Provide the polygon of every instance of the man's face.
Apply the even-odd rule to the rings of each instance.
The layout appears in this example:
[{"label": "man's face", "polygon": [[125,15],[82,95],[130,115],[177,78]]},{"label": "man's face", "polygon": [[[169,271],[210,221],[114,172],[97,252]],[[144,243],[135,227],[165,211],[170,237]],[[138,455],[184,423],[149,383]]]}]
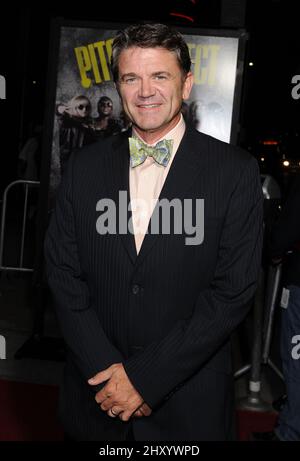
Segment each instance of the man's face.
[{"label": "man's face", "polygon": [[133,47],[121,52],[119,59],[119,80],[118,87],[125,112],[133,123],[138,132],[151,133],[158,139],[175,126],[179,119],[182,102],[182,100],[188,98],[192,87],[193,79],[191,72],[184,78],[174,53],[162,48],[145,48]]}]

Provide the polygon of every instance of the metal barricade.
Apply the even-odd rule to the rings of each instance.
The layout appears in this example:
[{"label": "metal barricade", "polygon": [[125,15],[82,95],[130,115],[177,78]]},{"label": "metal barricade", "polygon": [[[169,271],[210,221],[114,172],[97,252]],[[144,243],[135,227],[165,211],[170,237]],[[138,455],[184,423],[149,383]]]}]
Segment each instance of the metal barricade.
[{"label": "metal barricade", "polygon": [[[1,218],[0,241],[0,271],[11,271],[28,272],[32,272],[35,270],[33,268],[23,267],[24,257],[24,248],[26,231],[27,217],[28,206],[29,188],[32,187],[37,187],[40,185],[40,181],[20,180],[16,180],[8,185],[5,190],[3,196]],[[4,244],[5,240],[6,221],[7,213],[7,204],[8,194],[10,190],[16,186],[20,186],[18,185],[23,184],[25,189],[24,198],[24,203],[22,223],[21,242],[20,252],[19,259],[19,266],[11,266],[3,265]]]},{"label": "metal barricade", "polygon": [[[24,273],[33,273],[36,268],[24,267],[24,256],[26,229],[29,199],[29,187],[39,187],[41,182],[26,180],[18,180],[9,184],[5,190],[3,195],[3,199],[1,217],[0,240],[0,282],[2,274],[6,271],[14,271]],[[65,348],[63,339],[60,337],[44,337],[44,313],[45,305],[43,302],[43,284],[34,279],[34,296],[32,301],[33,313],[33,329],[32,333],[22,346],[18,349],[14,355],[15,359],[20,359],[25,358],[61,361],[65,361]],[[18,259],[19,264],[15,266],[4,265],[3,261],[4,255],[4,250],[5,236],[7,221],[7,204],[8,194],[11,189],[21,185],[24,187],[24,199],[21,234],[20,241],[20,253]]]},{"label": "metal barricade", "polygon": [[279,300],[279,292],[281,280],[282,268],[282,263],[276,265],[272,265],[269,267],[267,288],[266,305],[266,313],[264,325],[264,340],[262,356],[262,363],[265,365],[269,365],[272,370],[284,381],[284,377],[282,373],[270,358],[270,349],[273,329],[275,309]]},{"label": "metal barricade", "polygon": [[[248,410],[265,411],[272,410],[271,404],[263,400],[261,396],[262,378],[262,366],[270,366],[275,373],[283,380],[283,376],[280,371],[270,359],[270,347],[273,330],[274,315],[279,293],[281,277],[281,264],[276,266],[270,265],[265,270],[262,263],[253,309],[253,337],[251,355],[251,362],[240,368],[234,375],[235,379],[239,378],[249,371],[248,392],[247,396],[240,401],[239,408]],[[262,190],[264,197],[264,240],[268,239],[274,223],[278,216],[281,197],[281,193],[279,185],[273,177],[269,175],[261,175]]]},{"label": "metal barricade", "polygon": [[272,405],[261,398],[262,376],[262,366],[268,366],[284,381],[283,375],[270,358],[270,347],[273,330],[274,318],[275,311],[278,300],[281,279],[282,265],[269,265],[268,271],[265,302],[263,299],[264,274],[262,270],[254,303],[253,338],[251,363],[244,366],[234,374],[236,379],[242,376],[250,370],[250,374],[248,386],[248,395],[240,401],[238,405],[240,409],[258,411],[272,411]]}]

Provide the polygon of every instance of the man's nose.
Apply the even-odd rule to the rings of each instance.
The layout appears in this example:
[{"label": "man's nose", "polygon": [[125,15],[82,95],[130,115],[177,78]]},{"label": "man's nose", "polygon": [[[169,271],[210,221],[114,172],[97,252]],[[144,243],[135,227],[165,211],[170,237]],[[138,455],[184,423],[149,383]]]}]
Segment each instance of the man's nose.
[{"label": "man's nose", "polygon": [[139,94],[140,97],[145,98],[152,96],[155,94],[155,88],[151,79],[141,79],[140,83]]}]

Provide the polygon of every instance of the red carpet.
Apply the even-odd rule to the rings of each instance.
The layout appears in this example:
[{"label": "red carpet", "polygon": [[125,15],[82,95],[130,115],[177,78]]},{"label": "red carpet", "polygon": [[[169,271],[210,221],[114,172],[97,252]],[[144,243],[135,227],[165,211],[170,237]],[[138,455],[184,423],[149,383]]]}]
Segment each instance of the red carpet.
[{"label": "red carpet", "polygon": [[56,441],[63,440],[63,431],[57,419],[58,388],[54,386],[41,385],[17,382],[4,380],[0,380],[0,441]]},{"label": "red carpet", "polygon": [[267,432],[272,431],[274,427],[277,420],[277,413],[273,412],[258,412],[241,410],[237,410],[236,414],[237,418],[237,436],[240,441],[247,441],[251,440],[251,436],[252,432]]},{"label": "red carpet", "polygon": [[[0,441],[58,441],[63,440],[63,431],[57,418],[58,390],[56,386],[41,385],[17,382],[4,380],[0,380]],[[244,441],[249,440],[252,432],[261,432],[273,430],[277,417],[277,413],[262,413],[237,410],[237,428],[239,440]]]}]

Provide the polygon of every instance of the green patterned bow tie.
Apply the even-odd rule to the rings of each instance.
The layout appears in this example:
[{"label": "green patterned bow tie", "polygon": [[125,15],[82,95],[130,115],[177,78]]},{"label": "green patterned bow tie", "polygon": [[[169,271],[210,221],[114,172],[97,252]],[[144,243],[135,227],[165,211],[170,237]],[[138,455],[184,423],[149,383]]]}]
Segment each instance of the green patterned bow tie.
[{"label": "green patterned bow tie", "polygon": [[170,159],[172,151],[173,144],[173,140],[167,140],[165,139],[159,142],[154,146],[149,146],[141,141],[139,138],[133,138],[129,138],[130,160],[130,164],[132,168],[133,168],[141,164],[146,160],[147,156],[153,157],[156,162],[166,167]]}]

